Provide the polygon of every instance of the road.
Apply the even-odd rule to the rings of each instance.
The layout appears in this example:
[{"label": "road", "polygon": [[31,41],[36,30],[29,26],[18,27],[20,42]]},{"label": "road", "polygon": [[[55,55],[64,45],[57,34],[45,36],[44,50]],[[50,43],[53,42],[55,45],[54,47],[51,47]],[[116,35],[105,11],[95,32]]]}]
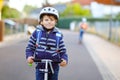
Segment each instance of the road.
[{"label": "road", "polygon": [[[84,45],[85,44],[78,44],[78,33],[76,32],[72,32],[64,30],[63,29],[64,39],[67,48],[67,52],[69,56],[69,61],[68,66],[64,67],[61,67],[59,76],[59,80],[103,80],[103,79],[99,71],[90,54],[87,49]],[[31,67],[28,66],[25,59],[25,48],[27,44],[28,39],[25,39],[12,44],[1,47],[0,48],[0,80],[35,80],[34,69],[35,64]]]}]

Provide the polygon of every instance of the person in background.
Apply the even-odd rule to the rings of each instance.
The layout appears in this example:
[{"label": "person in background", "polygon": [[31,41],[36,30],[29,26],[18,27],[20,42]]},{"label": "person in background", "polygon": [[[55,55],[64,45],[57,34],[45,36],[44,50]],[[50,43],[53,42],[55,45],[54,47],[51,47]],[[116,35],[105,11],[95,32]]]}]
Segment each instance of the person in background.
[{"label": "person in background", "polygon": [[86,18],[82,18],[82,22],[80,24],[79,37],[79,43],[82,43],[83,38],[85,30],[88,28],[87,21],[87,19]]}]

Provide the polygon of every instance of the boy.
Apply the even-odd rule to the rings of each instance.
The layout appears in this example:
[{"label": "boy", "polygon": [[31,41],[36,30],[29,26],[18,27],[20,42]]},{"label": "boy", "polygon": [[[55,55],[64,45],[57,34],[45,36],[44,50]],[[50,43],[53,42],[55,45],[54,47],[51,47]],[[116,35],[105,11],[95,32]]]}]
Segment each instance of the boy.
[{"label": "boy", "polygon": [[[55,26],[59,18],[59,16],[58,11],[54,8],[50,7],[46,7],[42,9],[39,16],[39,25],[38,25],[36,30],[34,31],[29,40],[28,44],[26,48],[26,54],[27,62],[31,64],[33,63],[33,59],[35,58],[36,59],[45,59],[58,60],[58,62],[61,58],[62,62],[60,64],[56,63],[52,63],[53,68],[54,72],[54,74],[49,73],[48,76],[48,80],[58,80],[59,66],[59,65],[62,66],[66,66],[68,62],[68,57],[66,53],[66,50],[65,45],[63,40],[63,36],[59,30]],[[36,66],[36,80],[44,80],[44,73],[39,69],[43,69],[45,66],[45,64],[43,63],[38,63]],[[39,37],[39,41],[38,39]]]}]

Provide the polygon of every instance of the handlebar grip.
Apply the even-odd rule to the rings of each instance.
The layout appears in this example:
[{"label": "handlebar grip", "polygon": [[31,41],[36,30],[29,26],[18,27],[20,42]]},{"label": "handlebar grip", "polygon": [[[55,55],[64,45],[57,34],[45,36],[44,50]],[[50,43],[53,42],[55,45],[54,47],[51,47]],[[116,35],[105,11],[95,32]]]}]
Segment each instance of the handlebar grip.
[{"label": "handlebar grip", "polygon": [[[33,59],[34,62],[41,62],[41,60],[39,59]],[[32,63],[27,64],[31,67],[32,65]]]},{"label": "handlebar grip", "polygon": [[32,65],[32,63],[27,64],[31,67]]}]

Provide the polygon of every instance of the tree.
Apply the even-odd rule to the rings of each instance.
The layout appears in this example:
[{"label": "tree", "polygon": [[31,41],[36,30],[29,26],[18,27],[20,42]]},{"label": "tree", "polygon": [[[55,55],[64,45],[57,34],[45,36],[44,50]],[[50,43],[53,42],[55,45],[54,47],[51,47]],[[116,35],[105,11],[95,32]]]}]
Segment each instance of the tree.
[{"label": "tree", "polygon": [[27,14],[28,14],[33,10],[37,8],[37,7],[29,5],[25,5],[24,9],[22,10]]},{"label": "tree", "polygon": [[2,18],[2,19],[9,18],[20,18],[20,14],[22,14],[17,10],[13,8],[11,8],[7,5],[4,5],[2,9],[2,16],[1,14]]},{"label": "tree", "polygon": [[119,18],[120,20],[120,11],[116,16],[116,18]]},{"label": "tree", "polygon": [[69,16],[67,17],[72,16],[85,16],[86,17],[91,16],[90,10],[88,9],[81,8],[83,7],[79,5],[81,4],[75,3],[74,4],[70,5],[72,4],[68,4],[67,7],[63,13],[61,13],[61,16],[65,17],[63,16]]}]

